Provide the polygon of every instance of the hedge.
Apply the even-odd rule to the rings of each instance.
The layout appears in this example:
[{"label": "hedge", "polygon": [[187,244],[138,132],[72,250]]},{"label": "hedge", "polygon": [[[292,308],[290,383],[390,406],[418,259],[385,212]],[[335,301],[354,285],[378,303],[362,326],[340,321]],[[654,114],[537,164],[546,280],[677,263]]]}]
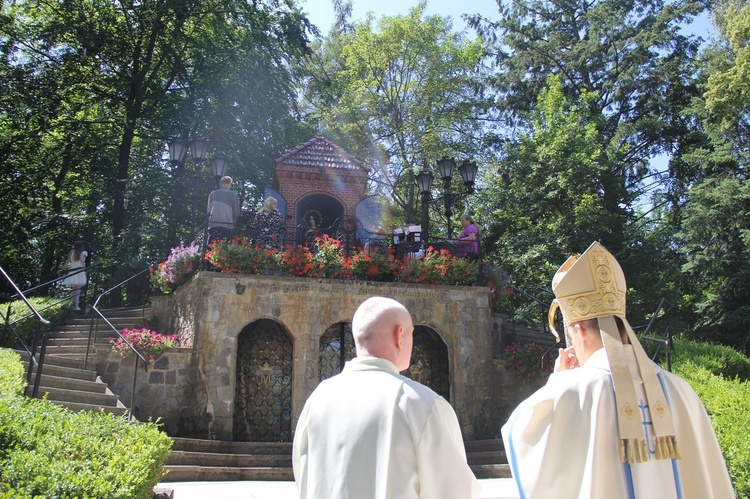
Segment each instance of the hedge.
[{"label": "hedge", "polygon": [[748,428],[750,428],[750,383],[742,380],[741,374],[748,359],[741,354],[727,347],[698,342],[677,340],[675,347],[676,355],[673,364],[673,372],[687,381],[695,391],[703,403],[710,417],[729,471],[738,498],[750,499],[750,444],[748,444]]},{"label": "hedge", "polygon": [[[62,406],[43,400],[31,399],[4,390],[0,397],[0,498],[20,498],[43,497],[72,498],[151,498],[153,488],[159,481],[163,473],[162,468],[171,450],[171,439],[158,429],[158,424],[133,422],[123,417],[103,412],[72,412]],[[14,377],[18,381],[16,365],[21,365],[18,357],[9,363],[7,352],[0,356],[0,379]],[[22,379],[17,388],[22,389]]]}]

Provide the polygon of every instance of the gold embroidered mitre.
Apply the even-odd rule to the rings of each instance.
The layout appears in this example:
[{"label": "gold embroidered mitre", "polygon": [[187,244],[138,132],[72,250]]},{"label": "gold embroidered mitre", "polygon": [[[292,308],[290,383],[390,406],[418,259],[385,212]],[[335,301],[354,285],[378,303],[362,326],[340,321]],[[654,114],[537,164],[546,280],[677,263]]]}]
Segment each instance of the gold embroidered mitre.
[{"label": "gold embroidered mitre", "polygon": [[672,418],[665,396],[657,377],[657,371],[640,344],[626,318],[626,283],[623,271],[615,258],[599,242],[594,242],[578,259],[571,257],[558,269],[551,283],[556,298],[549,309],[549,321],[551,332],[561,341],[554,325],[555,312],[559,306],[562,313],[565,325],[591,319],[598,319],[602,342],[607,355],[613,380],[617,409],[621,459],[630,463],[651,460],[638,408],[639,402],[625,356],[620,329],[613,317],[619,317],[634,351],[639,370],[642,376],[648,406],[655,435],[656,459],[679,458]]},{"label": "gold embroidered mitre", "polygon": [[566,324],[611,315],[625,317],[626,301],[626,281],[620,265],[614,258],[600,243],[594,242],[578,259],[571,257],[560,267],[552,281],[552,287]]}]

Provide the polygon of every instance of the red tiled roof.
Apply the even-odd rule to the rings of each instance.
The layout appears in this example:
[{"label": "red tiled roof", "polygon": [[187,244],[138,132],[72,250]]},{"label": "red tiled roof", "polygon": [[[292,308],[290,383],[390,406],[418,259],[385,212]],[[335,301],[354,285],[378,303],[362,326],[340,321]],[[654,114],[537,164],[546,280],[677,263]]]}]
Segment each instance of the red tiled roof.
[{"label": "red tiled roof", "polygon": [[322,167],[346,169],[360,169],[369,170],[362,162],[355,158],[338,145],[321,136],[318,136],[275,159],[275,164],[299,165],[300,166]]}]

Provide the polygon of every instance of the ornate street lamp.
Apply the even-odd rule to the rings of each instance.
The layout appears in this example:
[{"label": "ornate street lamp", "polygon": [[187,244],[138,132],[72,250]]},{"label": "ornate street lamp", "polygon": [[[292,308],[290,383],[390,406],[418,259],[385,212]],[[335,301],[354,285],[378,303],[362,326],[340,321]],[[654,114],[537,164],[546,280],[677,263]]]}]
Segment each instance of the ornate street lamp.
[{"label": "ornate street lamp", "polygon": [[476,163],[472,161],[465,160],[459,168],[460,175],[464,181],[464,184],[467,189],[467,194],[472,194],[474,191],[474,183],[476,175],[478,168]]},{"label": "ornate street lamp", "polygon": [[228,159],[225,155],[221,154],[215,154],[211,162],[211,166],[214,174],[214,177],[218,180],[225,175],[228,168],[229,163]]},{"label": "ornate street lamp", "polygon": [[429,202],[431,194],[431,189],[434,176],[430,171],[422,171],[417,175],[416,180],[419,189],[422,197],[422,241],[429,242]]},{"label": "ornate street lamp", "polygon": [[179,172],[185,160],[189,145],[188,141],[178,138],[171,138],[168,145],[169,156],[172,166]]},{"label": "ornate street lamp", "polygon": [[[200,138],[191,142],[180,138],[170,138],[168,145],[169,159],[177,174],[180,175],[184,172],[183,166],[186,160],[187,153],[190,148],[195,168],[192,178],[192,199],[193,197],[191,222],[192,230],[195,231],[196,225],[196,211],[198,190],[198,186],[201,182],[200,167],[206,159],[208,148],[208,143],[206,139]],[[229,161],[225,155],[221,154],[216,154],[211,161],[211,166],[214,174],[218,179],[225,175],[228,168]]]},{"label": "ornate street lamp", "polygon": [[[443,194],[444,212],[448,222],[447,231],[448,239],[452,239],[453,235],[451,223],[453,198],[454,194],[451,193],[450,188],[451,183],[456,167],[456,162],[454,158],[443,156],[437,163],[438,171],[443,182]],[[428,241],[428,200],[429,202],[432,183],[434,177],[432,173],[428,171],[422,171],[416,178],[417,184],[422,195],[422,221],[424,237],[423,240]],[[474,191],[474,184],[478,168],[475,162],[466,160],[457,168],[464,182],[467,194],[472,194]]]}]

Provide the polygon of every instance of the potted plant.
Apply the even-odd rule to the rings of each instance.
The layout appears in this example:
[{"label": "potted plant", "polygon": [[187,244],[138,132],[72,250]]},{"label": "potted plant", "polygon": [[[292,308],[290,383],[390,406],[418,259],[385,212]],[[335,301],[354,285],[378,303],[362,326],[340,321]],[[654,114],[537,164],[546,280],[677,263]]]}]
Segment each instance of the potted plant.
[{"label": "potted plant", "polygon": [[338,278],[343,277],[344,271],[344,265],[343,250],[341,242],[324,234],[322,237],[316,237],[312,251],[313,254],[314,270],[317,277]]},{"label": "potted plant", "polygon": [[397,274],[398,268],[398,262],[391,256],[390,252],[384,251],[362,249],[350,257],[346,262],[346,273],[352,277],[365,280],[380,281],[392,281]]},{"label": "potted plant", "polygon": [[112,346],[112,350],[124,358],[129,358],[133,355],[133,351],[128,344],[132,345],[149,363],[154,361],[159,358],[166,349],[181,346],[177,335],[168,335],[156,332],[146,328],[132,329],[124,328],[122,331],[122,337],[113,337],[109,339]]},{"label": "potted plant", "polygon": [[278,268],[278,250],[261,245],[253,245],[246,237],[229,240],[216,240],[211,243],[205,257],[215,268],[225,272],[252,274],[264,274],[276,272]]},{"label": "potted plant", "polygon": [[173,291],[180,285],[186,281],[197,271],[201,258],[201,247],[195,242],[186,247],[182,241],[179,246],[172,249],[170,255],[166,261],[158,264],[156,268],[150,267],[149,279],[153,286],[165,293],[169,293]]}]

